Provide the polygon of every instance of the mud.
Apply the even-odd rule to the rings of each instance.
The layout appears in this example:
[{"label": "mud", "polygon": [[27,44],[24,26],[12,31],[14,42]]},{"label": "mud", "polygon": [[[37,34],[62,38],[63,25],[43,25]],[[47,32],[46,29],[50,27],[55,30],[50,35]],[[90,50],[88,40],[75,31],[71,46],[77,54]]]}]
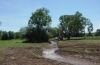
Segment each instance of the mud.
[{"label": "mud", "polygon": [[52,60],[46,59],[41,57],[42,52],[41,48],[27,47],[9,47],[7,48],[6,49],[6,53],[4,57],[0,60],[0,65],[71,65],[66,63],[65,63]]}]

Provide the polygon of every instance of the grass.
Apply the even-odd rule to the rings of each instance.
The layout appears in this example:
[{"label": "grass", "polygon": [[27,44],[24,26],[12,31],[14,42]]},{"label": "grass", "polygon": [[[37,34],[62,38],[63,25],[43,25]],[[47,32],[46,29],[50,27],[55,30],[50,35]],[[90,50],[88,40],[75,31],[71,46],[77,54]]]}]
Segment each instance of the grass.
[{"label": "grass", "polygon": [[89,53],[90,53],[90,51],[86,49],[82,52]]},{"label": "grass", "polygon": [[[23,43],[24,40],[16,39],[12,39],[14,40],[0,40],[0,46],[30,46],[39,47],[43,45],[43,44],[30,43]],[[45,44],[45,43],[44,42],[44,44]]]},{"label": "grass", "polygon": [[[100,40],[100,36],[86,36],[85,40],[86,39],[98,39],[99,38]],[[84,37],[71,37],[71,39],[80,40],[84,39]]]},{"label": "grass", "polygon": [[91,53],[91,51],[87,49],[86,49],[82,51],[81,51],[77,49],[71,49],[67,50],[65,49],[61,49],[68,52],[70,52],[81,53]]},{"label": "grass", "polygon": [[21,42],[24,40],[20,40],[16,39],[18,40],[14,39],[12,40],[0,40],[0,46],[23,46],[28,45],[30,44],[25,44]]},{"label": "grass", "polygon": [[[66,44],[73,43],[69,41],[74,41],[75,42],[76,41],[84,43],[90,43],[99,44],[100,42],[100,36],[87,36],[84,40],[84,37],[71,37],[71,40],[60,41],[57,43],[61,44],[68,43]],[[64,39],[66,39],[65,37]],[[96,39],[97,39],[97,40],[96,41]]]},{"label": "grass", "polygon": [[77,40],[80,42],[89,43],[100,44],[100,40]]}]

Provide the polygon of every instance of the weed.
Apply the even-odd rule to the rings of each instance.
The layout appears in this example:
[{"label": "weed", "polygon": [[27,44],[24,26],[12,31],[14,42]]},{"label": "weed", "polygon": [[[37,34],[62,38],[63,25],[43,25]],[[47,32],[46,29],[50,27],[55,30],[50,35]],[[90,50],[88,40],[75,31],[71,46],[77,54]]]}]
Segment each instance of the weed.
[{"label": "weed", "polygon": [[90,51],[86,49],[82,52],[89,53],[90,53]]}]

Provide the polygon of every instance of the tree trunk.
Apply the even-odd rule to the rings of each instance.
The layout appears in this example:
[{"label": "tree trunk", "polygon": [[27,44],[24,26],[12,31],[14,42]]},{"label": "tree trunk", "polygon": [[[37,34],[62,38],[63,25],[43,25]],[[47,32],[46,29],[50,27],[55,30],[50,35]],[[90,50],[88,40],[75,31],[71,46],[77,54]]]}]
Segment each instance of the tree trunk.
[{"label": "tree trunk", "polygon": [[67,39],[70,40],[70,38],[71,34],[69,32],[68,35]]}]

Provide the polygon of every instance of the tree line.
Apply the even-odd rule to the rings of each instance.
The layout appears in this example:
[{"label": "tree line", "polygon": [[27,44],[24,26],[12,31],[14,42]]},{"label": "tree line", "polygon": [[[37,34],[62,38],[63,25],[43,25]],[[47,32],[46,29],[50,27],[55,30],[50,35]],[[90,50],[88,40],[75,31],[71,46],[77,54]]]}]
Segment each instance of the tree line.
[{"label": "tree line", "polygon": [[2,40],[6,40],[17,39],[21,38],[21,36],[20,32],[16,32],[10,31],[9,32],[0,30],[0,39]]},{"label": "tree line", "polygon": [[[0,38],[1,40],[5,39],[9,39],[22,38],[26,38],[28,42],[29,41],[36,42],[41,43],[39,42],[44,42],[48,41],[49,38],[56,37],[67,37],[68,40],[70,40],[70,37],[74,36],[76,37],[80,37],[85,36],[85,28],[87,27],[88,32],[88,36],[91,36],[92,34],[93,29],[93,25],[91,21],[89,21],[91,20],[87,18],[82,15],[83,14],[78,11],[75,12],[75,14],[67,15],[67,14],[59,16],[59,22],[60,22],[58,27],[52,27],[50,26],[52,21],[52,19],[49,13],[50,11],[47,9],[43,7],[43,8],[38,9],[33,13],[32,14],[28,22],[28,25],[26,27],[22,27],[19,31],[20,32],[14,32],[10,31],[8,32],[4,31],[0,31]],[[95,36],[99,36],[100,34],[100,29],[97,29],[96,34],[95,32]],[[0,23],[1,25],[1,21]]]}]

